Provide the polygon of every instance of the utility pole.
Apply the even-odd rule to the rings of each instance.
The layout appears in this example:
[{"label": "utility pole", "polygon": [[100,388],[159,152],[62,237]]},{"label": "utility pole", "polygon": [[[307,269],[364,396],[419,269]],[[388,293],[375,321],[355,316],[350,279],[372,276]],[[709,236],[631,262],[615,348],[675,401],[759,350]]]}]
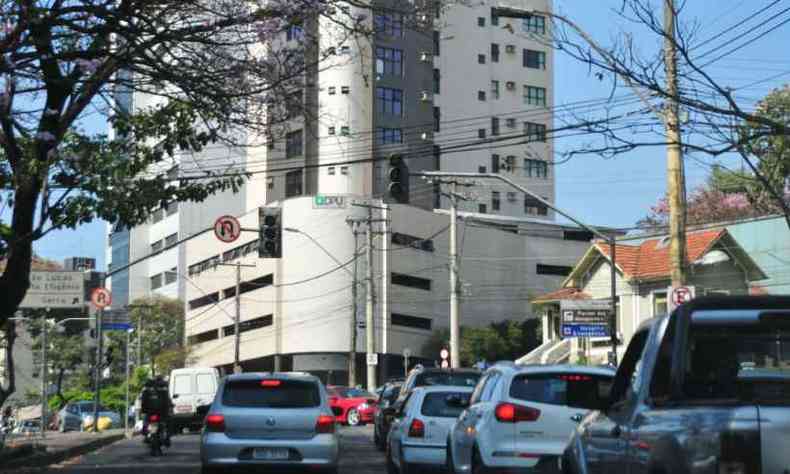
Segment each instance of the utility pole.
[{"label": "utility pole", "polygon": [[664,111],[667,142],[667,184],[669,204],[671,282],[673,287],[678,287],[686,284],[686,195],[683,157],[682,156],[678,96],[677,55],[675,41],[676,34],[675,29],[676,13],[674,0],[664,0],[665,64],[667,87],[667,91],[670,98]]},{"label": "utility pole", "polygon": [[41,393],[42,397],[41,408],[41,433],[42,439],[46,437],[47,404],[47,362],[48,364],[47,355],[48,342],[47,337],[47,317],[49,314],[50,309],[47,307],[41,330],[42,338],[42,365],[41,374],[42,384]]},{"label": "utility pole", "polygon": [[[97,340],[95,370],[95,387],[94,402],[93,425],[93,429],[95,433],[98,433],[98,417],[100,402],[101,374],[102,360],[102,341],[103,337],[102,324],[103,310],[98,308],[96,315],[96,332]],[[102,282],[102,289],[104,286],[104,282]]]},{"label": "utility pole", "polygon": [[234,263],[230,264],[224,263],[217,263],[221,266],[231,266],[236,268],[235,303],[234,330],[234,363],[233,370],[235,374],[241,373],[242,369],[240,363],[240,329],[241,307],[240,287],[241,283],[241,267],[254,268],[255,264],[250,264]]},{"label": "utility pole", "polygon": [[449,248],[450,282],[450,348],[451,368],[460,368],[460,319],[458,269],[457,240],[457,184],[454,180],[451,184],[451,190],[449,194],[451,206],[450,207],[450,239]]},{"label": "utility pole", "polygon": [[125,395],[124,428],[124,435],[128,436],[129,408],[129,400],[130,394],[129,390],[130,378],[130,352],[129,348],[130,344],[130,330],[125,331],[126,335],[125,356],[125,378],[126,382]]},{"label": "utility pole", "polygon": [[[373,294],[373,236],[372,223],[373,219],[372,210],[369,206],[368,211],[368,224],[366,230],[366,238],[367,242],[366,255],[366,351],[369,358],[376,354],[375,349],[374,305]],[[369,392],[374,393],[376,385],[376,365],[372,365],[369,359],[367,363],[367,387]]]},{"label": "utility pole", "polygon": [[388,204],[382,203],[382,217],[383,221],[381,253],[382,254],[381,269],[381,315],[382,335],[381,352],[382,356],[381,365],[381,373],[384,381],[389,375],[388,341],[389,337],[388,333],[389,315],[389,272],[390,228],[389,224],[390,208]]},{"label": "utility pole", "polygon": [[354,262],[353,273],[352,296],[352,312],[350,326],[349,374],[349,387],[356,387],[356,356],[357,334],[358,293],[358,254],[359,250],[358,239],[359,233],[355,225],[352,223],[352,230],[354,237]]}]

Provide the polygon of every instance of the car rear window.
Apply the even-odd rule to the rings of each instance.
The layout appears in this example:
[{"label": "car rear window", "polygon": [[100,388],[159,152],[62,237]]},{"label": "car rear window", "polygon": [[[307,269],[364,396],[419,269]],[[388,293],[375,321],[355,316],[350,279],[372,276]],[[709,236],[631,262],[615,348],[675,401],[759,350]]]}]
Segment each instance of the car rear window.
[{"label": "car rear window", "polygon": [[176,375],[174,379],[173,388],[173,394],[188,394],[192,392],[191,381],[192,376],[188,374],[183,374],[181,375]]},{"label": "car rear window", "polygon": [[555,405],[559,405],[593,410],[601,406],[602,402],[608,398],[612,382],[612,377],[587,374],[559,373],[543,373],[539,374],[524,374],[514,378],[510,388],[510,397],[521,400]]},{"label": "car rear window", "polygon": [[480,377],[480,373],[463,373],[441,372],[425,372],[418,375],[415,382],[415,387],[426,386],[437,386],[435,385],[451,386],[474,387],[477,383]]},{"label": "car rear window", "polygon": [[270,380],[265,381],[259,380],[237,380],[226,383],[223,392],[222,403],[227,406],[264,408],[307,408],[319,406],[321,402],[319,390],[317,384],[312,382],[280,380],[276,381]]},{"label": "car rear window", "polygon": [[421,410],[422,415],[432,417],[436,417],[457,418],[463,412],[464,408],[459,406],[454,406],[448,405],[447,401],[448,397],[455,396],[459,396],[468,400],[471,394],[469,393],[447,392],[428,393],[424,398]]},{"label": "car rear window", "polygon": [[196,378],[197,384],[197,393],[204,394],[214,394],[216,390],[215,379],[212,375],[208,374],[198,374]]}]

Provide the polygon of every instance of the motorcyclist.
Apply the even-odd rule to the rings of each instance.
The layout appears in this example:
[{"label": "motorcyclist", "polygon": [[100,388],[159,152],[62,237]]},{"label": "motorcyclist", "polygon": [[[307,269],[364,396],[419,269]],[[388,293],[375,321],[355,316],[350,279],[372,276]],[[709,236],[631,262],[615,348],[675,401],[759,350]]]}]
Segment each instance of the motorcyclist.
[{"label": "motorcyclist", "polygon": [[170,416],[172,409],[172,404],[169,396],[167,383],[160,375],[157,378],[149,380],[145,383],[141,396],[141,411],[143,418],[143,434],[147,436],[148,420],[151,415],[158,415],[160,419],[160,427],[164,427],[164,436],[161,442],[166,446],[170,446],[170,438],[171,432],[170,425]]}]

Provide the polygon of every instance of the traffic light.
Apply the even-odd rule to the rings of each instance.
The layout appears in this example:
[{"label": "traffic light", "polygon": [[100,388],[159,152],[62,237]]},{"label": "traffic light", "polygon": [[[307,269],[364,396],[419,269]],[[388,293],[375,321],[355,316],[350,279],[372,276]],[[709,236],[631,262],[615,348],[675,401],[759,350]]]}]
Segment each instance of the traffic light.
[{"label": "traffic light", "polygon": [[396,202],[401,203],[407,203],[409,194],[408,185],[408,169],[403,159],[400,155],[392,155],[389,160],[389,178],[388,193],[390,198]]},{"label": "traffic light", "polygon": [[259,258],[281,258],[282,252],[282,229],[281,208],[267,207],[259,208]]},{"label": "traffic light", "polygon": [[106,349],[105,354],[105,366],[109,366],[111,365],[114,358],[113,352],[113,348],[114,347],[110,346]]}]

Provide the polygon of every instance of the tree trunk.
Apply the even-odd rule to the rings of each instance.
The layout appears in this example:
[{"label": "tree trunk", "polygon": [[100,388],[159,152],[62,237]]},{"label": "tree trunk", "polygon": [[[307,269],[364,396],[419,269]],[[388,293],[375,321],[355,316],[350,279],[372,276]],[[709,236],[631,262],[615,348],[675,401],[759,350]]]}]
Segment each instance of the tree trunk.
[{"label": "tree trunk", "polygon": [[30,178],[19,183],[15,192],[15,202],[11,225],[12,229],[12,235],[8,242],[8,249],[5,268],[0,279],[0,325],[15,313],[23,299],[29,287],[32,258],[33,253],[32,248],[35,212],[42,184],[38,178]]},{"label": "tree trunk", "polygon": [[4,388],[0,382],[0,406],[2,406],[5,402],[15,391],[15,374],[14,369],[13,346],[16,338],[15,325],[15,321],[6,321],[4,325],[3,332],[5,336],[5,358],[4,362],[5,366],[5,372],[7,379],[7,383]]}]

